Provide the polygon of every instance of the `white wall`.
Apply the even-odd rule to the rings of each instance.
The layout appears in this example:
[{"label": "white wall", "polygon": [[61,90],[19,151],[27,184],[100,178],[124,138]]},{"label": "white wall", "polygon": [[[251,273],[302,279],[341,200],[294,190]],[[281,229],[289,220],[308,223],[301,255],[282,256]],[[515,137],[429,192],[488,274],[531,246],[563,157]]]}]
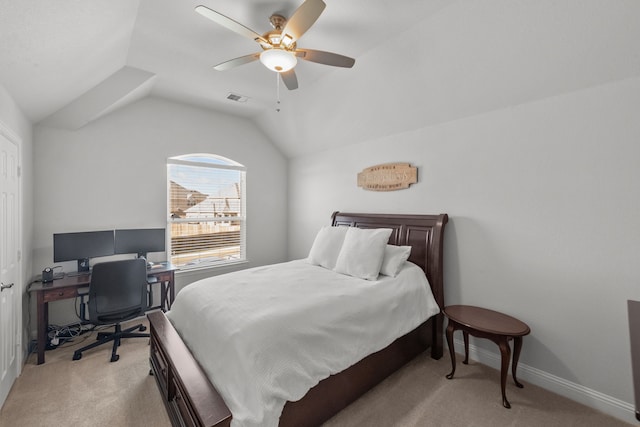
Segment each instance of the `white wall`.
[{"label": "white wall", "polygon": [[[34,274],[53,264],[52,233],[120,228],[163,227],[166,223],[166,161],[168,157],[190,153],[204,152],[216,154],[235,160],[247,167],[247,253],[250,263],[239,268],[284,261],[286,257],[286,188],[287,171],[285,158],[248,120],[154,98],[146,98],[74,131],[38,126],[35,131],[35,247]],[[64,324],[74,320],[72,301],[61,301],[50,305],[50,323]],[[205,274],[177,275],[177,289]],[[67,271],[75,269],[75,263],[62,263]]]},{"label": "white wall", "polygon": [[[533,333],[525,338],[521,364],[628,403],[633,401],[626,299],[640,299],[640,169],[637,164],[640,157],[640,78],[634,78],[445,123],[367,141],[350,146],[296,158],[290,161],[290,258],[305,257],[318,229],[329,222],[332,210],[392,213],[449,213],[450,219],[445,235],[445,299],[447,305],[460,303],[487,307],[514,315],[529,324]],[[406,190],[385,193],[364,191],[356,186],[356,174],[365,167],[388,162],[409,162],[418,168],[419,182]],[[497,346],[477,339],[476,345],[497,354]]]}]

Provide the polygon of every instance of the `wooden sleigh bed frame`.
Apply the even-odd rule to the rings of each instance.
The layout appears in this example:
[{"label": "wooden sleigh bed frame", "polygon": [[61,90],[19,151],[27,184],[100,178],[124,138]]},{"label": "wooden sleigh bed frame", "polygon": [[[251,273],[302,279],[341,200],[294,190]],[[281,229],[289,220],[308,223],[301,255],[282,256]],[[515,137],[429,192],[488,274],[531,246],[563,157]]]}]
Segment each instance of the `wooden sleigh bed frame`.
[{"label": "wooden sleigh bed frame", "polygon": [[[443,355],[443,313],[434,316],[412,331],[396,340],[386,348],[368,356],[342,372],[322,380],[299,401],[287,403],[280,418],[279,426],[317,426],[330,418],[425,350],[431,347],[431,358],[438,359]],[[150,356],[151,369],[156,381],[173,426],[191,426],[216,427],[229,426],[232,416],[227,406],[163,312],[157,311],[148,314],[151,335]],[[336,212],[332,215],[332,226],[353,226],[363,228],[392,228],[389,244],[413,246],[409,260],[424,269],[434,296],[440,308],[444,308],[443,267],[443,245],[444,229],[448,219],[447,215],[360,214]]]}]

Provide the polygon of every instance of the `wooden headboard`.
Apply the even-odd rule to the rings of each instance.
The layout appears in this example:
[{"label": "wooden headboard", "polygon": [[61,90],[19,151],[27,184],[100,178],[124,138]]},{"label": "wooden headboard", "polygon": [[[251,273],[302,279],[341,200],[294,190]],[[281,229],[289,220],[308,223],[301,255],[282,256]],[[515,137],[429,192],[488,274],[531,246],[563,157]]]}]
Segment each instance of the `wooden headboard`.
[{"label": "wooden headboard", "polygon": [[412,247],[411,254],[409,260],[423,269],[430,284],[435,298],[441,309],[444,309],[443,266],[443,246],[444,228],[448,220],[448,214],[430,215],[378,214],[367,214],[336,212],[332,213],[332,226],[349,226],[361,228],[389,228],[393,230],[389,240],[389,244]]}]

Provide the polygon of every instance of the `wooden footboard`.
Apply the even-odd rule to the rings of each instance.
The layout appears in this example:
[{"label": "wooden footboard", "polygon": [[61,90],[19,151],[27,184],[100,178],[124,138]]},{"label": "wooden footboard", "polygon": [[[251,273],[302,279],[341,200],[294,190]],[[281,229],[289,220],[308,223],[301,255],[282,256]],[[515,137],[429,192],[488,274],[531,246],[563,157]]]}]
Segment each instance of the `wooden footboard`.
[{"label": "wooden footboard", "polygon": [[150,366],[173,426],[199,426],[203,427],[224,426],[229,426],[231,421],[231,413],[217,391],[211,384],[206,375],[192,355],[168,319],[162,311],[148,313],[150,328]]}]

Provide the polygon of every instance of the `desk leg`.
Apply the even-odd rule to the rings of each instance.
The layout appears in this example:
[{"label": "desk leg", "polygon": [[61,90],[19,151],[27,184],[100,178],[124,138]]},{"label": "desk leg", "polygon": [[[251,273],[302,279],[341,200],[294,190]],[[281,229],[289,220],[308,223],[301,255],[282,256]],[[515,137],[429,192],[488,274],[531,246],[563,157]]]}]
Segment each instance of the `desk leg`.
[{"label": "desk leg", "polygon": [[162,311],[166,311],[170,310],[170,309],[175,297],[175,275],[172,273],[169,280],[163,281],[161,283],[161,303]]},{"label": "desk leg", "polygon": [[161,298],[160,307],[163,312],[167,312],[167,291],[166,282],[164,281],[160,281],[160,290]]},{"label": "desk leg", "polygon": [[505,336],[503,336],[498,339],[498,345],[500,349],[501,355],[501,389],[502,393],[503,405],[506,408],[512,408],[506,397],[506,381],[508,370],[510,360],[511,352],[508,342],[508,338]]},{"label": "desk leg", "polygon": [[523,341],[522,337],[514,337],[514,349],[512,367],[512,375],[515,383],[518,388],[523,388],[523,384],[518,381],[516,377],[516,372]]},{"label": "desk leg", "polygon": [[452,367],[452,371],[445,377],[448,379],[452,379],[454,375],[456,367],[455,351],[454,346],[453,337],[453,333],[455,328],[453,323],[450,318],[446,330],[446,334],[447,344],[449,348],[450,355]]},{"label": "desk leg", "polygon": [[44,301],[44,296],[42,292],[38,292],[37,297],[37,364],[39,365],[45,363],[45,356],[48,319],[48,303]]},{"label": "desk leg", "polygon": [[174,297],[174,289],[173,280],[168,280],[160,282],[161,288],[161,307],[162,311],[166,312],[166,311],[170,310]]},{"label": "desk leg", "polygon": [[172,273],[170,282],[168,283],[169,289],[170,299],[169,297],[168,305],[167,309],[170,309],[173,302],[175,298],[175,277],[174,273]]}]

